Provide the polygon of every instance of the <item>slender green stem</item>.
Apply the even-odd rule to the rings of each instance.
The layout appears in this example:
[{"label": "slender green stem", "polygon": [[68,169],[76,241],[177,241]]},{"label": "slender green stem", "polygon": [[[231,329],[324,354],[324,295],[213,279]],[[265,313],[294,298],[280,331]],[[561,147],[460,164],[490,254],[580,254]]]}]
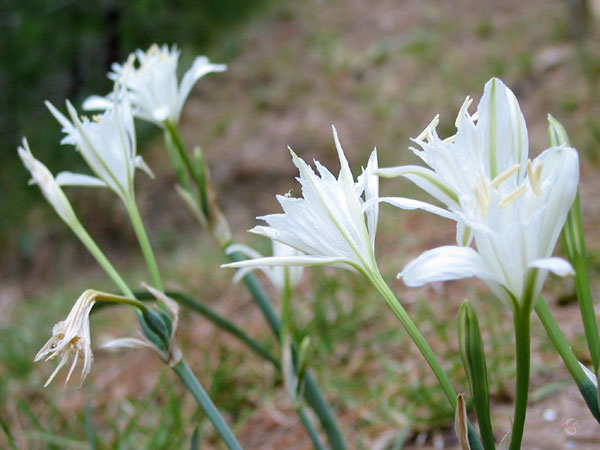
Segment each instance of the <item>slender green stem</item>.
[{"label": "slender green stem", "polygon": [[578,387],[590,411],[594,416],[600,423],[600,409],[598,403],[598,390],[592,381],[586,375],[562,332],[554,318],[545,300],[540,296],[535,305],[535,310],[551,341],[561,357],[564,363]]},{"label": "slender green stem", "polygon": [[180,162],[184,165],[197,187],[203,212],[208,219],[210,212],[208,202],[206,184],[206,178],[203,170],[199,170],[192,162],[187,151],[180,134],[177,125],[170,122],[171,121],[166,121],[165,126],[176,149],[180,158]]},{"label": "slender green stem", "polygon": [[[333,450],[345,450],[346,448],[342,435],[336,423],[332,412],[329,406],[323,397],[310,371],[306,370],[304,377],[304,396],[307,402],[315,412],[327,437],[329,444]],[[255,302],[263,314],[273,334],[279,339],[281,332],[281,326],[279,318],[276,313],[269,298],[253,273],[248,273],[243,279]],[[246,260],[245,256],[238,252],[232,252],[228,256],[232,262]],[[297,344],[292,340],[292,350],[294,361],[297,357]]]},{"label": "slender green stem", "polygon": [[230,450],[241,450],[242,448],[214,404],[197,379],[183,358],[173,368],[184,384],[194,396],[202,409],[210,420],[225,443]]},{"label": "slender green stem", "polygon": [[170,160],[179,182],[183,188],[191,192],[190,185],[187,178],[185,174],[185,169],[180,157],[179,152],[172,139],[170,131],[165,128],[164,133],[165,146]]},{"label": "slender green stem", "polygon": [[516,352],[516,395],[514,409],[513,426],[509,450],[520,450],[527,408],[530,372],[530,308],[519,308],[514,311],[515,338]]},{"label": "slender green stem", "polygon": [[133,227],[139,242],[139,244],[147,264],[154,287],[160,291],[163,291],[163,285],[157,263],[149,240],[136,204],[134,200],[132,200],[126,203],[126,207]]},{"label": "slender green stem", "polygon": [[300,419],[308,433],[313,445],[316,450],[326,450],[320,439],[320,438],[313,425],[303,408],[297,408],[297,413]]},{"label": "slender green stem", "polygon": [[367,275],[369,279],[399,320],[432,369],[442,388],[453,410],[457,407],[457,395],[446,374],[429,345],[414,323],[380,274],[377,273],[372,275]]},{"label": "slender green stem", "polygon": [[[394,314],[398,319],[433,371],[444,392],[453,410],[456,410],[457,402],[456,398],[457,394],[431,348],[396,296],[389,287],[378,271],[374,273],[365,273],[366,276],[383,298]],[[468,427],[469,443],[472,450],[483,450],[481,442],[471,422],[469,422]]]},{"label": "slender green stem", "polygon": [[82,225],[78,222],[77,226],[73,226],[72,228],[74,232],[86,247],[99,264],[105,271],[110,278],[126,297],[134,297],[133,293],[105,255]]},{"label": "slender green stem", "polygon": [[[457,395],[446,374],[429,345],[401,304],[389,287],[379,272],[365,274],[392,310],[403,326],[428,363],[441,386],[453,410],[456,410],[457,404]],[[472,424],[468,422],[468,434],[471,450],[482,450],[483,448],[480,440]]]}]

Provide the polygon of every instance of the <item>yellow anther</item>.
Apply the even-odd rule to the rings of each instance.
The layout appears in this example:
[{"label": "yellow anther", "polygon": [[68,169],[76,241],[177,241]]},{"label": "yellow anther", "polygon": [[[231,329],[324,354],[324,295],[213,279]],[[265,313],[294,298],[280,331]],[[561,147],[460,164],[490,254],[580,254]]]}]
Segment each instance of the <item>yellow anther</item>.
[{"label": "yellow anther", "polygon": [[502,172],[501,174],[497,175],[491,183],[492,187],[496,188],[497,187],[503,182],[510,178],[513,175],[518,172],[519,168],[520,168],[520,164],[515,164],[515,165]]},{"label": "yellow anther", "polygon": [[473,99],[468,96],[467,96],[460,109],[456,118],[455,123],[456,128],[458,128],[462,120],[463,116],[467,111],[473,101]]},{"label": "yellow anther", "polygon": [[483,192],[482,192],[480,188],[475,188],[474,192],[481,212],[481,217],[486,218],[488,214],[489,207],[489,203]]},{"label": "yellow anther", "polygon": [[454,143],[456,139],[456,135],[453,135],[448,137],[443,140],[444,143]]},{"label": "yellow anther", "polygon": [[433,119],[427,126],[415,139],[415,140],[420,141],[431,136],[432,131],[439,123],[439,114],[437,114]]},{"label": "yellow anther", "polygon": [[540,162],[536,167],[534,171],[534,176],[536,180],[537,183],[539,183],[540,178],[543,167],[543,163]]},{"label": "yellow anther", "polygon": [[532,164],[530,158],[527,162],[527,173],[529,182],[532,188],[536,195],[540,195],[540,191],[538,183],[538,180],[532,166]]},{"label": "yellow anther", "polygon": [[479,178],[479,185],[474,190],[475,195],[481,212],[482,217],[487,217],[491,200],[491,193],[487,184],[484,178],[481,175]]},{"label": "yellow anther", "polygon": [[527,186],[526,184],[522,184],[522,185],[502,200],[498,206],[501,210],[507,206],[512,202],[522,195],[527,191]]}]

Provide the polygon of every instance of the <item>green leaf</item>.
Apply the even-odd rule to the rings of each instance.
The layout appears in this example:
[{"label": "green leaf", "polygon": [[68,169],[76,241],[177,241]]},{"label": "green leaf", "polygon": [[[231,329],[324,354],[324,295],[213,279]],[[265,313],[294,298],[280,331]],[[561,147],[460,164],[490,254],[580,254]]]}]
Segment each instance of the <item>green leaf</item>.
[{"label": "green leaf", "polygon": [[477,415],[483,445],[486,450],[492,450],[495,448],[494,439],[490,418],[489,403],[489,392],[487,370],[483,342],[476,313],[471,304],[466,299],[460,309],[458,315],[458,331],[460,352],[470,389],[474,407]]}]

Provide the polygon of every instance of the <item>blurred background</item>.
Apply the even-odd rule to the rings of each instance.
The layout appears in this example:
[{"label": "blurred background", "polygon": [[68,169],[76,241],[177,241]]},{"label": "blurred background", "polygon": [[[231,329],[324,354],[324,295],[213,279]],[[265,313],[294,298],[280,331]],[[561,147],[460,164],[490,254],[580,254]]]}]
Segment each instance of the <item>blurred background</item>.
[{"label": "blurred background", "polygon": [[[112,87],[106,76],[112,62],[123,62],[135,48],[147,49],[153,42],[177,44],[183,50],[179,66],[183,74],[198,53],[229,66],[228,72],[201,78],[187,102],[181,124],[183,137],[190,148],[199,144],[206,154],[222,206],[238,239],[268,253],[268,244],[245,234],[259,215],[279,211],[274,194],[299,193],[287,145],[307,161],[317,158],[335,172],[338,168],[330,126],[335,124],[355,174],[376,146],[382,167],[416,162],[408,147],[435,114],[440,114],[440,136],[453,135],[455,115],[467,94],[479,101],[485,81],[497,75],[516,93],[528,124],[532,157],[547,147],[547,113],[562,121],[581,156],[581,194],[594,287],[598,287],[600,186],[597,178],[600,137],[598,0],[562,0],[344,1],[205,0],[59,1],[5,0],[0,4],[0,205],[0,391],[1,447],[12,434],[18,448],[86,448],[85,426],[94,423],[99,448],[187,448],[195,423],[201,423],[203,448],[220,448],[211,428],[173,378],[150,354],[113,355],[98,351],[96,365],[82,389],[57,383],[42,391],[50,366],[33,366],[31,360],[50,333],[52,324],[64,317],[80,292],[87,288],[113,289],[94,262],[45,202],[36,187],[27,187],[28,175],[17,158],[16,145],[26,135],[34,154],[53,171],[86,169],[72,148],[60,145],[61,129],[42,104],[47,99],[63,110],[66,97],[78,107],[88,95],[108,93]],[[297,334],[313,336],[313,369],[339,417],[351,448],[392,448],[404,432],[408,448],[453,448],[452,416],[423,363],[397,323],[362,280],[340,271],[310,270],[295,298]],[[230,283],[232,273],[219,269],[220,253],[188,214],[174,192],[175,177],[169,169],[160,131],[138,122],[139,151],[158,176],[154,181],[137,174],[137,197],[169,288],[187,290],[226,315],[236,314],[238,324],[277,352],[248,296]],[[278,375],[238,344],[196,316],[184,316],[182,341],[202,381],[233,424],[245,448],[309,448],[309,442],[285,397]],[[453,283],[410,291],[393,280],[393,287],[440,354],[458,388],[465,387],[455,336],[456,311],[465,295],[475,301],[486,333],[498,441],[508,427],[514,380],[510,314],[476,283]],[[562,448],[568,438],[582,449],[598,437],[559,362],[536,322],[533,393],[525,438],[543,448]],[[133,286],[147,276],[124,211],[109,191],[69,189],[68,194],[84,224]],[[382,206],[377,258],[390,281],[407,261],[425,249],[454,241],[453,226],[420,213],[406,214]],[[547,295],[580,360],[589,361],[570,281],[549,280]],[[92,325],[93,340],[136,324],[129,315],[101,312]],[[384,195],[420,195],[408,182],[382,181]],[[578,437],[566,436],[559,421],[575,416],[583,425]],[[556,412],[553,420],[543,419],[548,408]]]}]

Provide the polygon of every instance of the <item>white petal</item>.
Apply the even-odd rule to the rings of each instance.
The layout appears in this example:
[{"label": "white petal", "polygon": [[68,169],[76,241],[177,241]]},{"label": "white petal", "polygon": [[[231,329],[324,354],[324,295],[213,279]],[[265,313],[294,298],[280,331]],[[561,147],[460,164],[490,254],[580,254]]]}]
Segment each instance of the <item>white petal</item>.
[{"label": "white petal", "polygon": [[387,178],[401,176],[408,179],[426,192],[450,207],[459,207],[458,199],[458,195],[450,186],[445,183],[435,171],[419,166],[409,165],[380,169],[376,172],[379,176]]},{"label": "white petal", "polygon": [[476,251],[469,247],[449,246],[445,246],[424,252],[416,259],[410,262],[399,275],[404,281],[407,286],[415,287],[434,282],[460,279],[475,276],[485,280],[493,280],[494,276],[486,269],[480,256]]},{"label": "white petal", "polygon": [[367,202],[363,205],[363,209],[367,209],[374,203],[384,202],[405,210],[412,210],[419,209],[453,220],[457,221],[457,216],[453,213],[447,210],[425,202],[408,198],[398,197],[381,197]]},{"label": "white petal", "polygon": [[549,258],[544,258],[538,259],[530,263],[528,267],[532,268],[536,268],[549,271],[557,275],[562,277],[567,276],[574,276],[575,272],[571,264],[566,260],[562,258],[556,257],[551,257]]},{"label": "white petal", "polygon": [[235,252],[238,252],[243,254],[249,258],[256,259],[261,258],[264,256],[254,249],[246,245],[235,243],[228,246],[225,251],[226,251],[227,256]]},{"label": "white petal", "polygon": [[106,97],[96,95],[88,97],[82,104],[82,109],[87,110],[85,111],[103,110],[111,108],[113,105],[112,94],[108,94],[110,95]]},{"label": "white petal", "polygon": [[140,155],[137,155],[134,159],[134,163],[136,167],[144,171],[149,176],[154,179],[155,177],[154,173]]},{"label": "white petal", "polygon": [[325,265],[343,263],[352,263],[344,258],[312,256],[290,256],[288,257],[266,257],[255,259],[242,261],[221,265],[222,268],[240,268],[249,267],[272,266],[308,266]]},{"label": "white petal", "polygon": [[78,186],[101,187],[106,187],[106,183],[99,179],[99,178],[83,174],[78,174],[66,171],[58,173],[56,177],[56,181],[59,185],[64,186]]}]

